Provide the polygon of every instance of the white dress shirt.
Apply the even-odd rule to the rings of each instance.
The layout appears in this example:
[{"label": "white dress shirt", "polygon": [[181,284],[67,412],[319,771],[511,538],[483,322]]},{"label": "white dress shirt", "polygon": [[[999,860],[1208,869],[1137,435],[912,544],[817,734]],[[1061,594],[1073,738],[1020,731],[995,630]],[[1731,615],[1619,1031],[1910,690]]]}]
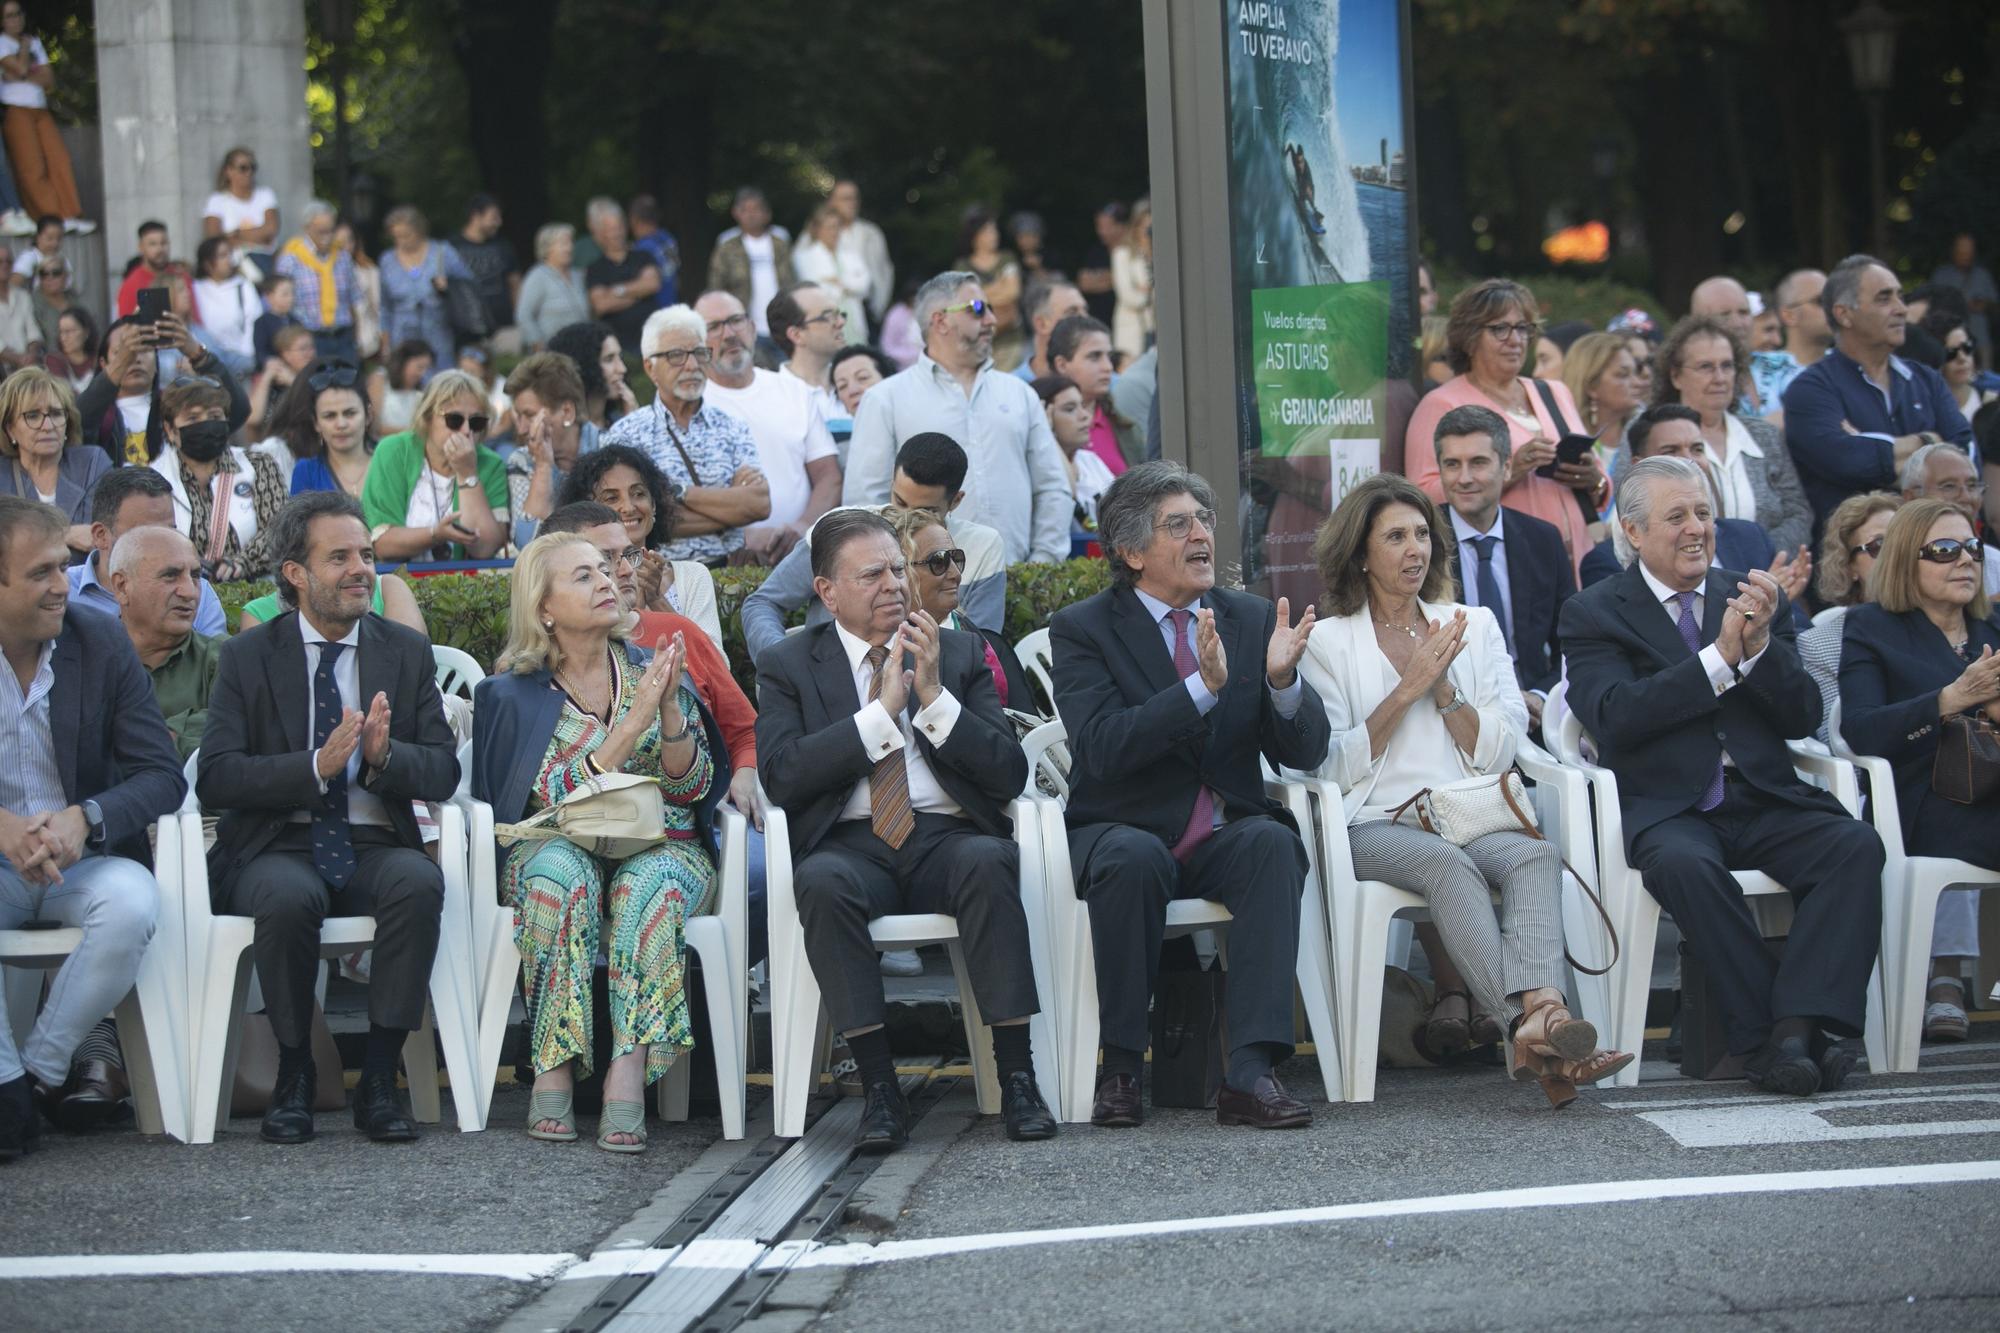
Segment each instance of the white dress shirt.
[{"label": "white dress shirt", "polygon": [[[874,672],[866,657],[872,646],[836,622],[834,629],[847,656],[860,707],[853,717],[871,764],[879,762],[899,746],[904,749],[908,793],[912,810],[949,815],[961,815],[961,808],[940,783],[913,736],[912,726],[921,729],[934,748],[944,746],[963,708],[948,689],[941,689],[937,699],[914,714],[892,717],[879,699],[868,699]],[[839,817],[844,820],[869,820],[871,779],[861,779]],[[913,689],[908,703],[916,702]],[[886,669],[899,664],[884,663]]]},{"label": "white dress shirt", "polygon": [[[1133,591],[1158,627],[1171,659],[1176,651],[1176,630],[1170,614],[1175,610],[1186,610],[1191,613],[1187,625],[1188,646],[1198,663],[1199,654],[1195,639],[1196,623],[1192,613],[1199,609],[1199,600],[1181,608],[1174,607],[1134,586]],[[1302,679],[1296,672],[1292,684],[1282,690],[1265,680],[1279,714],[1288,720],[1296,713],[1302,696]],[[1204,716],[1215,707],[1219,699],[1206,685],[1198,669],[1182,680],[1199,713]]]},{"label": "white dress shirt", "polygon": [[[1498,509],[1491,531],[1482,533],[1469,524],[1456,509],[1447,506],[1460,554],[1460,571],[1463,575],[1460,600],[1467,606],[1480,606],[1477,576],[1480,560],[1478,550],[1469,543],[1476,538],[1491,537],[1497,539],[1490,561],[1494,578],[1503,604],[1495,619],[1504,619],[1511,632],[1513,614],[1510,577],[1508,571],[1504,508]],[[1512,651],[1511,633],[1507,637]]]},{"label": "white dress shirt", "polygon": [[[1733,669],[1722,657],[1718,645],[1712,642],[1703,647],[1698,655],[1715,694],[1719,696],[1733,688],[1753,670],[1770,645],[1767,639],[1765,648],[1748,657]],[[1656,578],[1641,559],[1637,562],[1645,582],[1678,632],[1679,608],[1678,593]],[[1695,590],[1691,613],[1698,628],[1705,622],[1705,583],[1703,589]],[[1722,758],[1725,765],[1734,766],[1733,760],[1725,749]]]},{"label": "white dress shirt", "polygon": [[[392,826],[386,807],[380,797],[362,788],[359,779],[362,762],[362,746],[358,743],[346,766],[349,821],[351,825]],[[334,674],[343,707],[366,714],[367,703],[360,699],[358,660],[359,624],[358,620],[339,642],[347,648],[334,663]],[[308,736],[313,735],[316,706],[315,679],[321,652],[320,645],[328,641],[302,612],[297,620],[305,651],[306,679],[306,719]],[[315,747],[310,754],[314,778],[321,792],[326,790],[327,782],[319,777],[317,766],[319,750]],[[295,821],[311,822],[310,812],[300,812]]]}]

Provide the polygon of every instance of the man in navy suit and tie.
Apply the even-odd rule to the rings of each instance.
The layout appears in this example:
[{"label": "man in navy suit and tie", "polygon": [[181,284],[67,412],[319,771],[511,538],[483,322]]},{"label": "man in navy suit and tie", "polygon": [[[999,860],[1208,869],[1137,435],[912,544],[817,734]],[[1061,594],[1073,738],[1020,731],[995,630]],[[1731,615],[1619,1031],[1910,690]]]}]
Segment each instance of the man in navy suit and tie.
[{"label": "man in navy suit and tie", "polygon": [[[1580,592],[1565,606],[1562,627],[1571,705],[1617,778],[1628,858],[1711,975],[1720,997],[1728,1050],[1745,1058],[1746,1077],[1765,1090],[1802,1096],[1840,1086],[1855,1057],[1828,1037],[1859,1035],[1879,936],[1884,850],[1873,829],[1796,774],[1786,740],[1810,736],[1820,720],[1820,696],[1799,661],[1787,598],[1771,574],[1712,570],[1713,525],[1708,481],[1688,459],[1647,458],[1628,469],[1617,490],[1619,521],[1639,556],[1625,572]],[[1782,961],[1772,958],[1732,870],[1762,870],[1789,890],[1797,910]]]},{"label": "man in navy suit and tie", "polygon": [[1576,591],[1575,576],[1559,530],[1545,521],[1501,507],[1511,448],[1510,429],[1498,412],[1470,404],[1445,413],[1436,426],[1435,445],[1454,538],[1454,560],[1463,603],[1492,609],[1505,637],[1533,729],[1539,729],[1545,696],[1561,676],[1559,618],[1562,606]]}]

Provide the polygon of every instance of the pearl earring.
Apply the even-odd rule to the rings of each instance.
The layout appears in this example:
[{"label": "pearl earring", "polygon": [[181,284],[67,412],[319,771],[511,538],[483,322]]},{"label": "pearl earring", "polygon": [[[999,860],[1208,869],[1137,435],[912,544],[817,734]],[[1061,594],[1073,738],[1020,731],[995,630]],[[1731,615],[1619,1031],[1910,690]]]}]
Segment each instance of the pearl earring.
[{"label": "pearl earring", "polygon": [[543,623],[544,625],[545,631],[552,631],[554,627],[552,619],[545,619]]}]

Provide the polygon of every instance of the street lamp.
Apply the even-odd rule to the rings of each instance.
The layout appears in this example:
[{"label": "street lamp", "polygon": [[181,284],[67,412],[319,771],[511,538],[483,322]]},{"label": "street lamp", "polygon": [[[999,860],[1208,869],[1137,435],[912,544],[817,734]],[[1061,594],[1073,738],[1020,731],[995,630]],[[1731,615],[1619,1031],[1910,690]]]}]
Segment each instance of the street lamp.
[{"label": "street lamp", "polygon": [[1863,95],[1869,121],[1872,248],[1879,257],[1887,250],[1883,115],[1886,96],[1893,84],[1896,38],[1904,19],[1883,9],[1877,0],[1865,0],[1838,25],[1845,36],[1855,88]]}]

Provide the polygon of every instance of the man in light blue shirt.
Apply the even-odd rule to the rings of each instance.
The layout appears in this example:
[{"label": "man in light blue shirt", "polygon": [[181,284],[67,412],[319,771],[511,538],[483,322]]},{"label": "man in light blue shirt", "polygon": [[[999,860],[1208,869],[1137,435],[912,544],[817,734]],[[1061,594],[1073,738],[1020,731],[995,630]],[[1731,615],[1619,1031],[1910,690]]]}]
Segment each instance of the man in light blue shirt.
[{"label": "man in light blue shirt", "polygon": [[[172,491],[167,479],[149,467],[118,467],[102,476],[93,489],[91,500],[92,553],[85,561],[66,570],[71,599],[76,604],[118,618],[121,608],[107,583],[105,566],[118,539],[132,529],[151,526],[177,528]],[[222,604],[206,578],[199,579],[199,596],[193,628],[198,635],[222,637],[228,632]]]},{"label": "man in light blue shirt", "polygon": [[880,506],[889,500],[897,451],[903,442],[922,432],[939,432],[957,441],[969,457],[961,509],[966,518],[999,531],[1008,563],[1067,560],[1074,498],[1064,461],[1037,394],[1025,383],[993,368],[991,352],[996,320],[975,274],[955,270],[933,277],[919,291],[913,307],[926,344],[916,363],[868,391],[858,406],[847,462],[843,503]]}]

